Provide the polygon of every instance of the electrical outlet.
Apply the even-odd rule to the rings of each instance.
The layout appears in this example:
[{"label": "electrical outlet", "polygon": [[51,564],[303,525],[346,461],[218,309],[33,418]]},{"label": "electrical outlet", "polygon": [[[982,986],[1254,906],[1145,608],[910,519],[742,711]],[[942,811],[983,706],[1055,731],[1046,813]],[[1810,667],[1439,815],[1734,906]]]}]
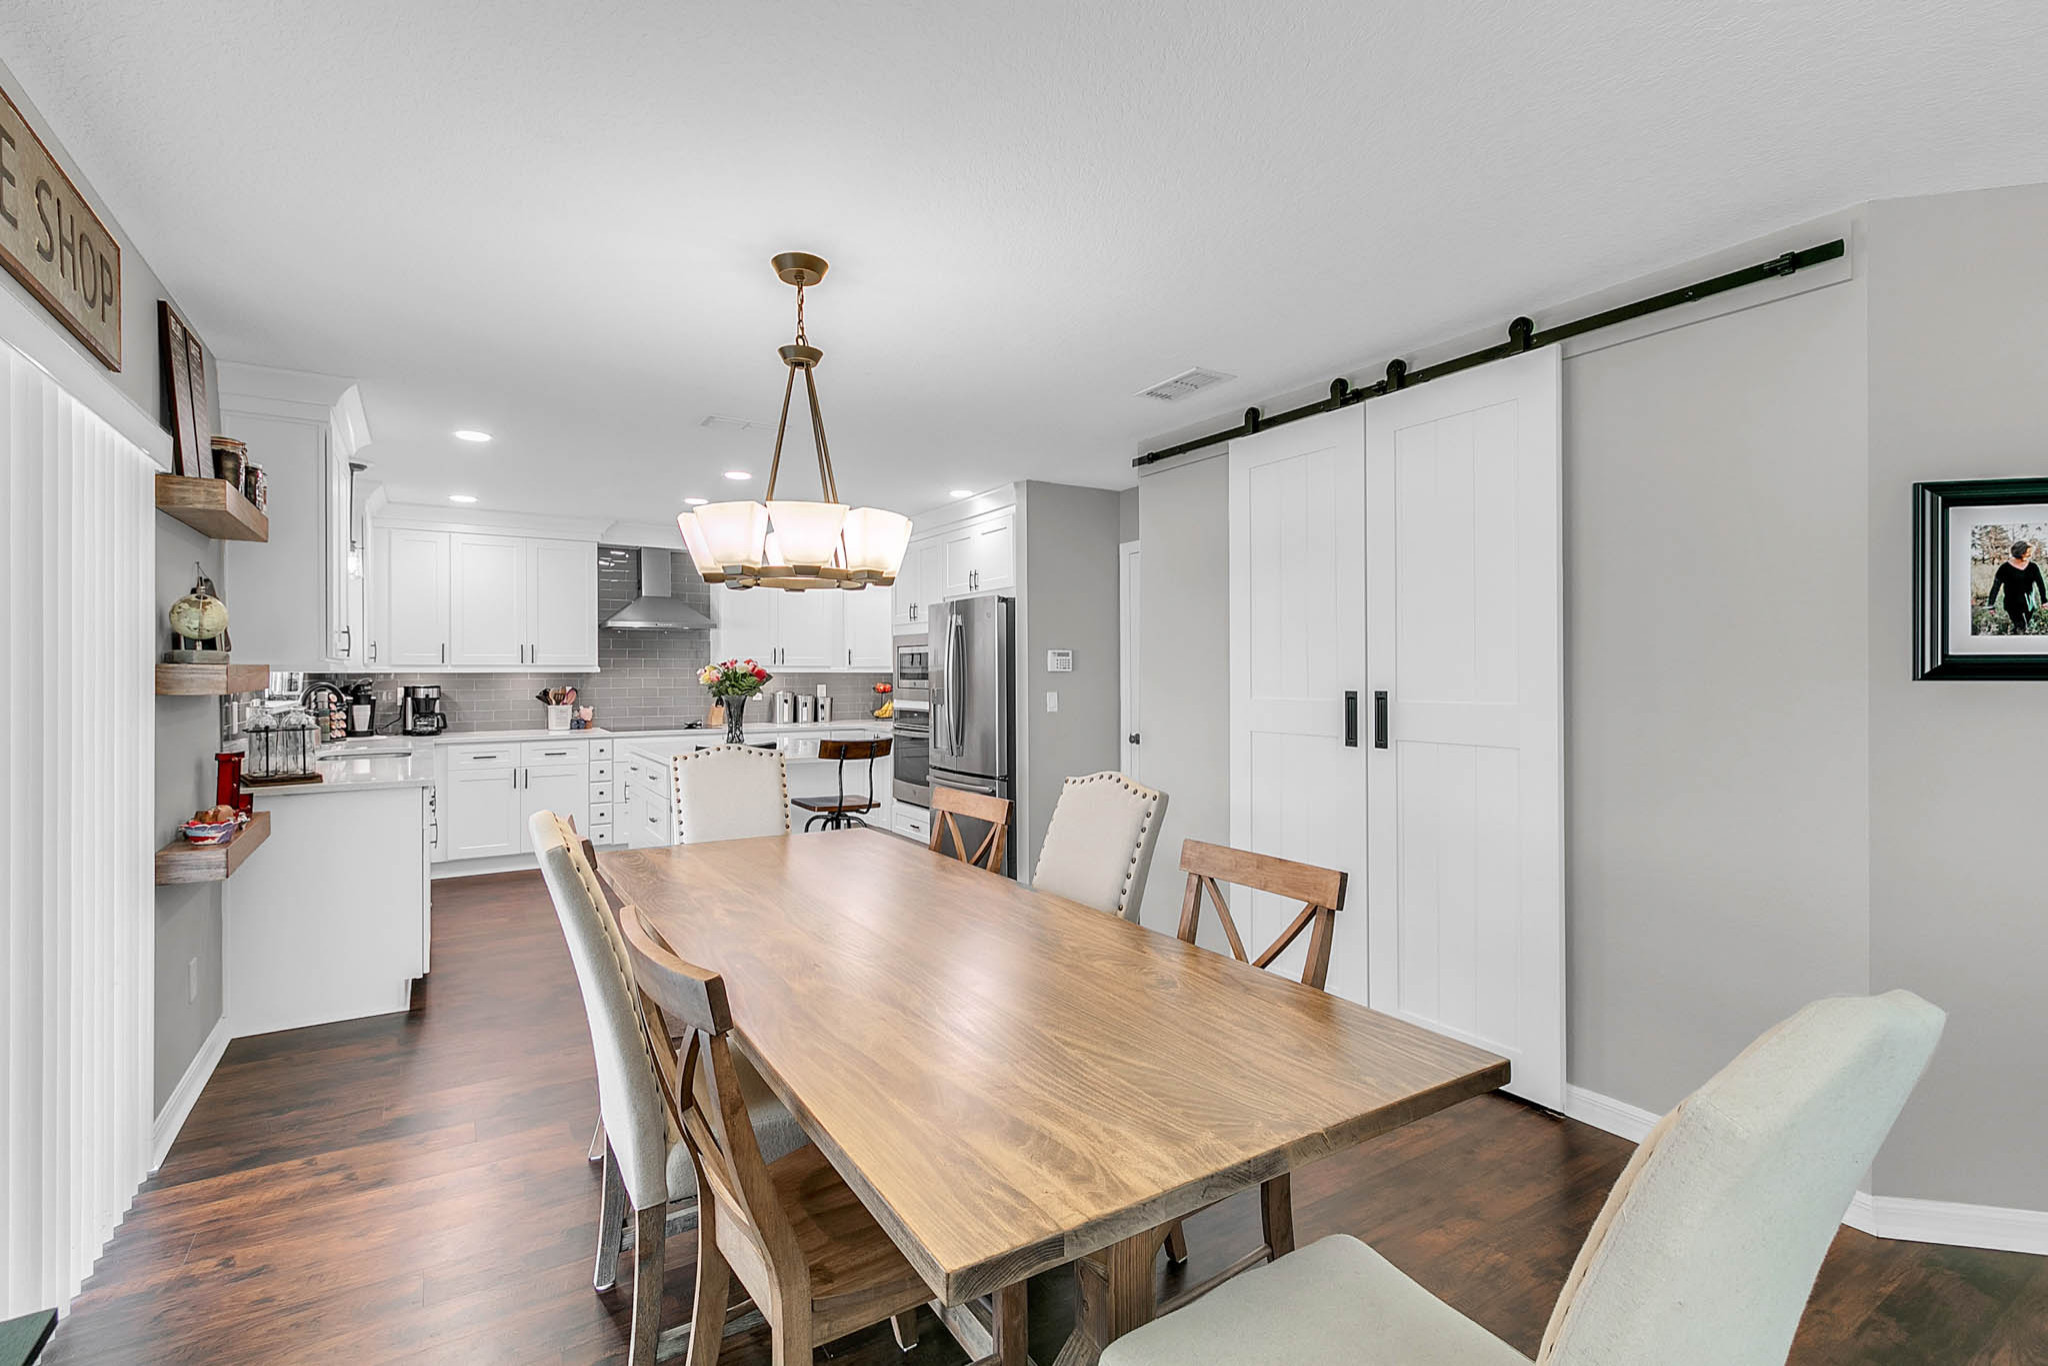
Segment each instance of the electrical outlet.
[{"label": "electrical outlet", "polygon": [[188,1004],[196,1003],[199,991],[199,959],[195,956],[188,960]]},{"label": "electrical outlet", "polygon": [[1046,712],[1055,714],[1059,709],[1059,699],[1057,691],[1048,691],[1045,695]]}]

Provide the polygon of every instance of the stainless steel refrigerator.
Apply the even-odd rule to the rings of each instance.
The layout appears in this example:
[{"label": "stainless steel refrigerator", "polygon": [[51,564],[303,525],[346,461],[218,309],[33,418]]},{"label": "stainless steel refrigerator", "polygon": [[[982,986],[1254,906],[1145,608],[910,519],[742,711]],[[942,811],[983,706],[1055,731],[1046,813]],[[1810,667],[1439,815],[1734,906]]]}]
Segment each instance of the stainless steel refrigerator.
[{"label": "stainless steel refrigerator", "polygon": [[[933,607],[929,626],[931,721],[928,774],[931,785],[1013,799],[1014,753],[1014,600],[992,594],[946,601]],[[980,840],[977,828],[968,848]],[[1012,872],[1007,851],[1005,872]]]}]

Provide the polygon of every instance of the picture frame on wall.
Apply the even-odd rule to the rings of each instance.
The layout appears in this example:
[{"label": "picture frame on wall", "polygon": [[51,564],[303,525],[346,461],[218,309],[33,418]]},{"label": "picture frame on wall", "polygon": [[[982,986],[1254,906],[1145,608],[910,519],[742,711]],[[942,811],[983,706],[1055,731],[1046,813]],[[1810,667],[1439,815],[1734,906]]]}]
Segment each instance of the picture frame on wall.
[{"label": "picture frame on wall", "polygon": [[2048,679],[2048,478],[1927,482],[1914,485],[1914,677],[1919,680]]},{"label": "picture frame on wall", "polygon": [[167,302],[159,300],[159,337],[165,395],[165,410],[173,437],[176,472],[183,477],[212,478],[210,424],[206,402],[204,349],[197,336]]}]

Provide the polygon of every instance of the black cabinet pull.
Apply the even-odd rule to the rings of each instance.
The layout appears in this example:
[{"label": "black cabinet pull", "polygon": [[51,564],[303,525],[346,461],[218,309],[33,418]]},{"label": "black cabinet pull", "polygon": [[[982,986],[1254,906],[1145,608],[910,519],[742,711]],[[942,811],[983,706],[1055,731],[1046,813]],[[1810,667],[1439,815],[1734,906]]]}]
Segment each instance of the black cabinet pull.
[{"label": "black cabinet pull", "polygon": [[1358,692],[1348,690],[1345,694],[1345,736],[1344,743],[1346,747],[1358,747]]},{"label": "black cabinet pull", "polygon": [[1384,749],[1388,748],[1388,691],[1376,691],[1375,696],[1375,748]]}]

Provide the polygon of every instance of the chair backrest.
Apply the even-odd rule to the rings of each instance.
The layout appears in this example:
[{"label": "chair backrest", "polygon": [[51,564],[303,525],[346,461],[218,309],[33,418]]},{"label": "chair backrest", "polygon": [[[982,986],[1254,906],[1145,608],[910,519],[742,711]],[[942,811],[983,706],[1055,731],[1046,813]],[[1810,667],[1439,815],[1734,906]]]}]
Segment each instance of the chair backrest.
[{"label": "chair backrest", "polygon": [[540,811],[529,819],[530,837],[568,946],[585,1006],[597,1066],[602,1120],[632,1203],[637,1210],[666,1204],[670,1117],[662,1092],[657,1048],[641,1009],[627,946],[597,878],[571,825],[553,812]]},{"label": "chair backrest", "polygon": [[1857,1186],[1933,1052],[1946,1020],[1943,1012],[1907,991],[1877,996],[1826,999],[1810,1005],[1767,1033],[1664,1118],[1638,1148],[1593,1226],[1553,1312],[1537,1361],[1559,1366],[1783,1366],[1821,1263]]},{"label": "chair backrest", "polygon": [[[651,1006],[682,1039],[680,1064],[665,1076],[695,1171],[705,1228],[715,1228],[722,1244],[728,1231],[750,1242],[776,1284],[774,1304],[810,1306],[809,1269],[794,1230],[777,1197],[739,1083],[729,1038],[734,1023],[722,977],[680,959],[633,905],[621,909],[620,922],[635,975]],[[755,1285],[742,1273],[742,1281],[764,1307],[768,1287]],[[734,1264],[735,1273],[748,1270],[743,1259]],[[705,1191],[715,1208],[702,1210]]]},{"label": "chair backrest", "polygon": [[679,843],[691,844],[789,833],[786,769],[781,753],[751,746],[723,745],[674,756],[672,769]]},{"label": "chair backrest", "polygon": [[[1196,942],[1204,891],[1213,902],[1233,956],[1258,968],[1268,968],[1312,924],[1313,929],[1303,964],[1301,982],[1320,990],[1326,986],[1336,912],[1342,908],[1349,878],[1344,872],[1189,839],[1184,842],[1180,866],[1188,875],[1177,937],[1191,944]],[[1226,882],[1300,901],[1303,906],[1287,926],[1256,958],[1250,957],[1218,883]]]},{"label": "chair backrest", "polygon": [[1166,794],[1140,785],[1120,773],[1107,771],[1066,779],[1048,829],[1033,878],[1033,888],[1135,920],[1167,801]]},{"label": "chair backrest", "polygon": [[[951,843],[950,856],[999,874],[1003,870],[1012,802],[1004,798],[935,785],[931,788],[929,850],[938,853],[949,853],[941,844]],[[987,824],[990,828],[970,854],[957,821],[958,816]]]},{"label": "chair backrest", "polygon": [[850,761],[867,763],[867,798],[872,801],[874,794],[874,761],[890,754],[893,746],[892,738],[857,740],[822,739],[819,744],[819,759],[838,762],[838,800],[843,805],[845,801],[845,763]]}]

